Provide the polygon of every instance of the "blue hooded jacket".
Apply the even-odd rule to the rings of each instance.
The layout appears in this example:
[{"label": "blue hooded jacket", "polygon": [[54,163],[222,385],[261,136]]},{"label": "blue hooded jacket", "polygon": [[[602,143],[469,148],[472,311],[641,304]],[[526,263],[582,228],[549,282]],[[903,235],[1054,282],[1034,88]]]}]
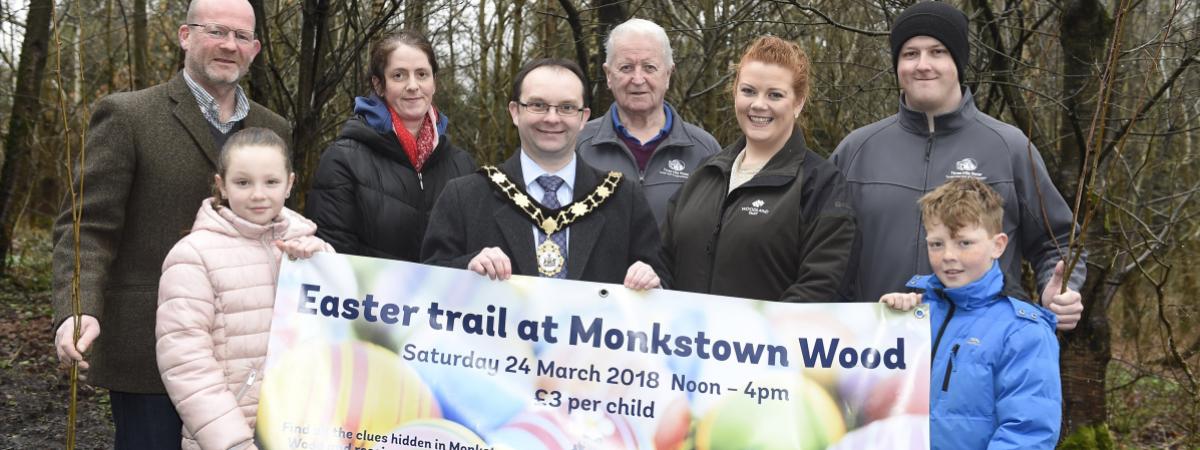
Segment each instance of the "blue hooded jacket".
[{"label": "blue hooded jacket", "polygon": [[926,290],[922,301],[929,307],[933,354],[930,381],[930,441],[932,449],[1053,449],[1057,443],[1060,430],[1062,402],[1058,344],[1055,334],[1056,318],[1053,313],[1039,306],[1001,294],[1005,276],[994,262],[992,267],[982,278],[962,287],[948,289],[934,276],[917,276],[908,282],[908,287]]}]

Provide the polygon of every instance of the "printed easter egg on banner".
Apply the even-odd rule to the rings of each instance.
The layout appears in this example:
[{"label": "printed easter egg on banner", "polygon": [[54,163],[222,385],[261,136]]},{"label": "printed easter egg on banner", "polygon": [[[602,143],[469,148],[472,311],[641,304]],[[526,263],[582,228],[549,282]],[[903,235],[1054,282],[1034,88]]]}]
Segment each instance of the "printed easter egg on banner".
[{"label": "printed easter egg on banner", "polygon": [[695,435],[696,450],[740,449],[747,448],[770,450],[795,450],[822,449],[841,438],[845,433],[846,428],[839,408],[825,389],[816,383],[798,376],[797,382],[791,383],[781,377],[761,382],[761,387],[769,391],[760,391],[753,396],[747,394],[726,396],[703,417],[698,424]]},{"label": "printed easter egg on banner", "polygon": [[[291,439],[308,437],[314,442],[321,438],[314,429],[314,423],[351,432],[352,436],[344,441],[362,448],[376,448],[377,442],[370,437],[382,435],[411,420],[441,417],[440,409],[430,390],[415,371],[409,367],[395,354],[373,344],[351,341],[307,348],[302,345],[282,356],[278,362],[267,370],[260,399],[258,427],[267,448],[284,448]],[[322,430],[321,435],[329,436],[328,430]],[[364,431],[362,437],[354,436]]]}]

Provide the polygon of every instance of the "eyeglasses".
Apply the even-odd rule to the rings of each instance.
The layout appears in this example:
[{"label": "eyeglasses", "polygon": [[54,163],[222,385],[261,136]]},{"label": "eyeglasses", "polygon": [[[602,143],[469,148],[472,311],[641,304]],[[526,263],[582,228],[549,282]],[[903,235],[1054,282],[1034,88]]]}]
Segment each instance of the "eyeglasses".
[{"label": "eyeglasses", "polygon": [[526,103],[518,101],[517,104],[534,114],[547,114],[551,108],[555,109],[558,115],[568,117],[580,114],[584,108],[573,104],[565,104],[553,105],[537,101]]},{"label": "eyeglasses", "polygon": [[193,27],[197,27],[202,28],[203,33],[209,38],[218,41],[224,41],[232,33],[237,43],[241,45],[248,45],[254,42],[255,38],[255,33],[250,30],[243,30],[233,29],[223,25],[210,23],[208,24],[192,24],[190,23],[186,26]]}]

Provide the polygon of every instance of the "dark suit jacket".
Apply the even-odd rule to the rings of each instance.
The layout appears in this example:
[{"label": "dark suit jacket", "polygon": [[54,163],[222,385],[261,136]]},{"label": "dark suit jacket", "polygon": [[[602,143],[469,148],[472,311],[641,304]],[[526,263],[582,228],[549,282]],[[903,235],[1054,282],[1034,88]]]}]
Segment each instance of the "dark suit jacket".
[{"label": "dark suit jacket", "polygon": [[[482,173],[475,173],[451,181],[435,204],[422,249],[422,259],[425,263],[462,269],[485,247],[500,247],[512,261],[514,274],[538,276],[532,221],[506,197],[495,189]],[[567,264],[567,279],[623,284],[628,267],[635,262],[642,261],[652,266],[666,287],[669,275],[659,256],[660,238],[655,220],[636,182],[622,180],[614,194],[598,208],[570,225]],[[578,160],[573,201],[580,201],[595,190],[603,180],[604,174]],[[523,189],[523,178],[519,155],[514,155],[499,167],[513,182]]]},{"label": "dark suit jacket", "polygon": [[[86,158],[81,169],[76,161],[72,168],[77,185],[82,176],[84,185],[79,256],[81,263],[80,288],[82,312],[98,318],[102,331],[88,358],[90,365],[89,383],[117,391],[141,393],[165,393],[155,360],[155,315],[161,266],[169,250],[190,228],[203,199],[211,195],[219,150],[215,145],[209,125],[180,73],[168,82],[135,92],[117,93],[101,99],[95,106],[85,144]],[[71,201],[69,192],[54,226],[53,271],[55,326],[71,315],[71,282],[76,254],[73,244]],[[253,102],[242,126],[271,128],[288,141],[291,128],[282,117]]]}]

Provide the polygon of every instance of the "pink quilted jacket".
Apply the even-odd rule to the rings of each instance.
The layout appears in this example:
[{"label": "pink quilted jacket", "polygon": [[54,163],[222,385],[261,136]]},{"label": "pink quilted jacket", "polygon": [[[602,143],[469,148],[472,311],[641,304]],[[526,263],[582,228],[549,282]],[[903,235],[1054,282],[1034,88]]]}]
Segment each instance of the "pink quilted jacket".
[{"label": "pink quilted jacket", "polygon": [[[317,225],[285,207],[276,222],[265,226],[253,224],[237,216],[228,208],[213,209],[211,198],[204,201],[190,233],[174,246],[164,261],[159,287],[156,326],[157,363],[165,386],[183,421],[183,449],[227,449],[241,445],[253,437],[264,360],[266,355],[281,253],[272,242],[314,235]],[[326,244],[326,251],[334,251]]]}]

